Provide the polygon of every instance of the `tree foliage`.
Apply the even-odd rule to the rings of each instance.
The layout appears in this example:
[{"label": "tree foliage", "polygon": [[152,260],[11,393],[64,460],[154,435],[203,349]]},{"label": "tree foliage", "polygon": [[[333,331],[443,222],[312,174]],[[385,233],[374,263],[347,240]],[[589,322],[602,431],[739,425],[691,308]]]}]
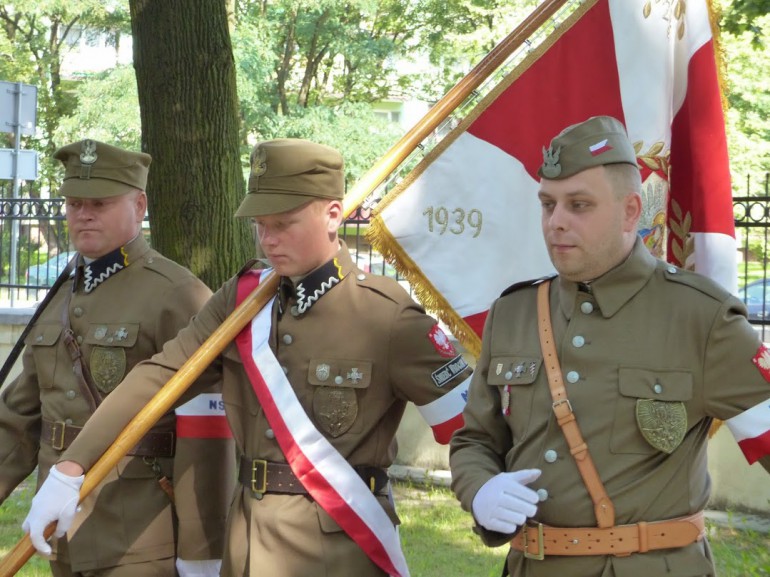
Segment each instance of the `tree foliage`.
[{"label": "tree foliage", "polygon": [[42,172],[44,176],[51,174],[52,166],[50,159],[54,151],[62,144],[55,140],[60,120],[74,112],[79,105],[73,91],[78,81],[65,78],[62,72],[62,60],[74,42],[84,30],[107,33],[116,47],[121,37],[129,28],[125,3],[99,0],[9,0],[0,5],[0,78],[28,83],[36,86],[38,91],[38,133],[33,140],[33,146],[42,152]]},{"label": "tree foliage", "polygon": [[763,37],[768,29],[767,21],[762,18],[770,13],[770,2],[766,0],[732,0],[724,12],[721,24],[726,32],[736,36],[746,33],[750,34],[751,42],[755,49],[763,49],[765,44]]}]

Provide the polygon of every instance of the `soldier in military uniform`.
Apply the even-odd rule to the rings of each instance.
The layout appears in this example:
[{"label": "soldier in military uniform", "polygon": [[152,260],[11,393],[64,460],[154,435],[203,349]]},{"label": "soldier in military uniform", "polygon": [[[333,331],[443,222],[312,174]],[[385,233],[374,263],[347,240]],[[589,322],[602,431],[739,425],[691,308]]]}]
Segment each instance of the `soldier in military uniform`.
[{"label": "soldier in military uniform", "polygon": [[[413,401],[431,426],[438,441],[446,443],[460,421],[471,370],[441,330],[394,280],[364,273],[356,267],[337,233],[342,220],[343,163],[337,150],[299,139],[281,139],[258,144],[253,151],[249,190],[236,215],[253,219],[260,244],[280,281],[276,297],[224,351],[203,374],[212,379],[223,378],[223,400],[240,455],[240,483],[230,511],[222,576],[270,575],[274,577],[359,577],[407,574],[394,525],[398,522],[392,502],[386,470],[396,455],[395,435],[407,401]],[[186,329],[164,347],[164,352],[134,369],[118,391],[105,402],[57,466],[65,473],[76,474],[89,469],[128,419],[164,384],[262,279],[260,273],[248,270],[224,284]],[[34,520],[33,543],[40,543],[39,527],[54,518],[66,517],[68,507],[33,507],[28,517]],[[67,490],[53,485],[42,487],[62,503],[67,501]],[[121,395],[126,386],[143,394]]]},{"label": "soldier in military uniform", "polygon": [[488,546],[510,545],[506,571],[515,576],[620,577],[646,575],[710,576],[715,574],[701,514],[710,497],[705,448],[712,419],[725,419],[749,459],[770,468],[768,438],[753,438],[770,428],[770,354],[747,321],[744,305],[711,280],[653,258],[636,233],[641,207],[641,181],[634,150],[621,123],[611,117],[595,117],[566,129],[552,140],[539,170],[543,236],[558,277],[517,284],[506,290],[490,309],[484,331],[481,357],[476,367],[464,413],[465,425],[453,437],[450,449],[452,487],[464,508],[475,516],[475,530]]},{"label": "soldier in military uniform", "polygon": [[[145,186],[151,157],[89,139],[60,148],[54,156],[64,164],[65,173],[60,192],[66,199],[66,215],[72,243],[78,252],[75,271],[56,293],[26,337],[22,373],[3,390],[0,407],[0,493],[3,499],[38,466],[38,486],[48,478],[78,488],[82,480],[66,479],[53,467],[101,403],[112,395],[125,375],[138,363],[160,351],[164,342],[174,337],[212,294],[191,272],[150,249],[140,230],[146,207]],[[223,534],[231,490],[228,484],[234,465],[234,445],[220,404],[221,394],[217,385],[179,412],[180,417],[168,413],[130,452],[82,504],[67,535],[60,526],[51,545],[44,544],[40,552],[49,555],[54,576],[175,576],[175,557],[181,575],[217,575],[222,554]],[[201,418],[215,425],[201,434]]]}]

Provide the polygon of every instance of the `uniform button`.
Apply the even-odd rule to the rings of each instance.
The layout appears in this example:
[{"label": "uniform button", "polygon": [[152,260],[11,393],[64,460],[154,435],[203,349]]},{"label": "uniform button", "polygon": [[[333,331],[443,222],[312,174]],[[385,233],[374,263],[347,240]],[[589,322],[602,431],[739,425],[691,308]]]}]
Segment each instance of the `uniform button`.
[{"label": "uniform button", "polygon": [[292,344],[293,340],[293,337],[289,334],[285,334],[282,338],[283,343],[287,345],[288,345]]},{"label": "uniform button", "polygon": [[668,272],[672,274],[676,274],[677,272],[677,271],[676,267],[672,266],[669,266],[667,269]]},{"label": "uniform button", "polygon": [[655,383],[655,384],[653,387],[654,392],[658,394],[662,393],[663,389],[662,385],[659,383]]},{"label": "uniform button", "polygon": [[343,383],[344,381],[343,377],[339,375],[337,376],[336,376],[334,380],[335,384],[339,385]]},{"label": "uniform button", "polygon": [[504,376],[505,379],[507,380],[511,380],[513,377],[513,372],[511,371],[507,371]]},{"label": "uniform button", "polygon": [[366,276],[365,274],[361,273],[359,273],[356,278],[357,278],[357,280],[361,281],[365,280]]},{"label": "uniform button", "polygon": [[79,317],[81,317],[82,316],[84,311],[83,310],[81,307],[78,306],[74,308],[73,311],[74,316]]},{"label": "uniform button", "polygon": [[153,257],[149,257],[146,259],[146,263],[148,264],[152,264],[153,262]]},{"label": "uniform button", "polygon": [[298,305],[293,305],[290,309],[290,314],[295,317],[299,315]]},{"label": "uniform button", "polygon": [[580,307],[581,311],[585,314],[589,314],[593,312],[594,308],[592,303],[587,301],[582,303],[581,303]]},{"label": "uniform button", "polygon": [[264,434],[266,438],[271,440],[275,439],[275,434],[273,430],[271,429],[266,429]]},{"label": "uniform button", "polygon": [[65,393],[65,397],[69,400],[71,400],[75,398],[76,394],[77,393],[73,390],[69,390]]},{"label": "uniform button", "polygon": [[543,488],[541,488],[536,491],[539,501],[542,502],[546,501],[549,497],[549,494],[547,490]]},{"label": "uniform button", "polygon": [[289,370],[287,366],[281,366],[281,368],[285,375],[288,375]]},{"label": "uniform button", "polygon": [[71,418],[68,418],[64,420],[65,424],[66,425],[72,425],[73,422]]},{"label": "uniform button", "polygon": [[37,341],[35,342],[41,342],[43,341],[43,337],[42,335],[38,335],[35,340]]},{"label": "uniform button", "polygon": [[76,338],[76,339],[79,345],[83,343],[83,339],[82,335],[78,335]]},{"label": "uniform button", "polygon": [[570,383],[575,383],[579,380],[580,376],[578,372],[576,371],[569,371],[566,376],[567,381]]},{"label": "uniform button", "polygon": [[585,338],[579,335],[574,337],[573,336],[572,342],[573,346],[577,348],[580,348],[584,346],[585,342]]},{"label": "uniform button", "polygon": [[549,463],[554,463],[557,459],[558,455],[556,451],[552,449],[548,449],[550,450],[545,451],[544,456],[545,461]]}]

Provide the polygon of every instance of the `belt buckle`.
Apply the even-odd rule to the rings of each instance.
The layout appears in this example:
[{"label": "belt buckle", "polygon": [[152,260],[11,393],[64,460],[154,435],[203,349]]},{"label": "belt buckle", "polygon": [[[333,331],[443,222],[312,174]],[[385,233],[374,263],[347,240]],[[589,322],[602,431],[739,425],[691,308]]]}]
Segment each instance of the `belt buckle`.
[{"label": "belt buckle", "polygon": [[65,441],[65,437],[66,423],[57,421],[53,423],[51,433],[51,446],[56,450],[60,451],[64,450]]},{"label": "belt buckle", "polygon": [[267,461],[260,459],[252,459],[251,474],[251,490],[255,498],[260,499],[267,489]]},{"label": "belt buckle", "polygon": [[[523,529],[523,553],[525,558],[536,560],[544,560],[543,526],[541,522],[534,525],[525,525]],[[530,528],[537,529],[537,539],[538,553],[530,553],[529,550],[530,543],[529,530]]]}]

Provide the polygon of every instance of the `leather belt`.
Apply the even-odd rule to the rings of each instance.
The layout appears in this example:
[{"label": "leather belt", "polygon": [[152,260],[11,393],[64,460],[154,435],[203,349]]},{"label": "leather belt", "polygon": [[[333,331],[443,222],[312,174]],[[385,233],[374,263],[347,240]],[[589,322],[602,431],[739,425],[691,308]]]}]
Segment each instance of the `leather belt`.
[{"label": "leather belt", "polygon": [[[165,458],[173,457],[175,450],[175,433],[171,431],[150,431],[126,454],[131,456]],[[41,434],[41,442],[48,444],[58,451],[63,451],[67,449],[83,428],[60,421],[51,421],[47,419],[42,419]]]},{"label": "leather belt", "polygon": [[523,553],[526,558],[542,560],[547,555],[568,556],[601,555],[625,556],[634,553],[642,553],[652,550],[684,547],[701,540],[705,530],[704,516],[701,511],[692,515],[675,519],[616,526],[604,528],[557,528],[538,523],[525,526],[510,542],[512,548]]},{"label": "leather belt", "polygon": [[[278,493],[307,495],[308,492],[292,471],[288,464],[271,462],[259,459],[251,459],[241,456],[239,470],[239,482],[252,491],[252,496],[260,500],[265,493]],[[374,494],[387,495],[389,482],[387,471],[381,468],[369,466],[355,466],[354,469]]]}]

